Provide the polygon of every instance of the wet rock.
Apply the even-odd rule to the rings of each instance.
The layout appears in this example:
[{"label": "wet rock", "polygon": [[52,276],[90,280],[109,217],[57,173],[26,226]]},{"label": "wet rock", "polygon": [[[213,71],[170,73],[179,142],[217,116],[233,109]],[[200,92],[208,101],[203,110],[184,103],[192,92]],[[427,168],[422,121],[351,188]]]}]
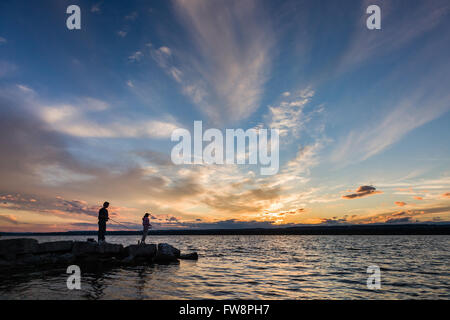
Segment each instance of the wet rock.
[{"label": "wet rock", "polygon": [[56,262],[60,264],[71,264],[75,262],[76,258],[76,257],[74,254],[70,253],[64,253],[66,254],[58,255],[56,258]]},{"label": "wet rock", "polygon": [[139,257],[152,258],[156,255],[157,251],[156,245],[154,244],[140,244],[138,245],[130,245],[125,248],[125,251],[128,257],[132,257],[135,258]]},{"label": "wet rock", "polygon": [[168,244],[164,243],[160,243],[159,245],[158,243],[158,248],[156,256],[154,260],[155,262],[159,263],[174,262],[178,262],[178,257],[180,257],[180,251],[172,246]]},{"label": "wet rock", "polygon": [[198,256],[197,252],[193,252],[191,253],[185,254],[181,254],[179,258],[179,259],[192,260],[198,260]]},{"label": "wet rock", "polygon": [[14,260],[10,260],[0,259],[0,269],[6,269],[11,268],[15,265],[15,261]]},{"label": "wet rock", "polygon": [[48,242],[39,244],[35,239],[13,239],[0,241],[0,269],[5,270],[34,270],[33,267],[50,267],[64,265],[76,264],[92,266],[96,269],[100,270],[104,267],[118,267],[122,265],[136,265],[152,263],[179,263],[178,258],[197,260],[199,256],[195,252],[183,255],[180,255],[180,251],[174,247],[166,243],[158,244],[145,244],[131,245],[124,248],[122,244],[100,243],[89,241],[62,241]]},{"label": "wet rock", "polygon": [[123,245],[119,244],[103,243],[98,245],[99,253],[104,254],[117,255],[121,254],[124,250]]},{"label": "wet rock", "polygon": [[49,242],[39,243],[36,252],[40,254],[45,253],[58,253],[71,252],[72,250],[73,245],[74,241],[56,241],[54,242]]},{"label": "wet rock", "polygon": [[0,256],[5,257],[9,259],[13,258],[16,255],[33,253],[36,252],[38,245],[38,241],[34,239],[18,238],[19,239],[14,239],[0,240]]},{"label": "wet rock", "polygon": [[97,243],[93,242],[85,242],[77,241],[73,243],[72,252],[75,256],[90,254],[99,253],[99,246]]},{"label": "wet rock", "polygon": [[17,258],[17,264],[24,265],[40,265],[41,263],[42,258],[38,255],[28,254],[24,254]]},{"label": "wet rock", "polygon": [[158,254],[168,255],[173,256],[177,258],[180,256],[180,250],[166,243],[161,243],[159,244],[158,245]]},{"label": "wet rock", "polygon": [[125,258],[121,260],[121,263],[126,264],[126,265],[134,263],[134,256],[129,256],[125,257]]}]

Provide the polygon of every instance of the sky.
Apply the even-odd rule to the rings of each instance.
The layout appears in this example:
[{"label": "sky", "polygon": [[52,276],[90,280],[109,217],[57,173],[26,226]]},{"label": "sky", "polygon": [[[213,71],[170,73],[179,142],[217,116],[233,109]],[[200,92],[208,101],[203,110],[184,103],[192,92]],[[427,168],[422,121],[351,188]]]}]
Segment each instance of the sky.
[{"label": "sky", "polygon": [[[0,6],[0,232],[96,230],[98,211],[104,201],[110,201],[110,216],[121,224],[109,221],[109,230],[140,229],[143,213],[150,212],[155,229],[275,227],[309,224],[340,224],[450,222],[450,3],[446,0],[334,1],[194,0],[141,1],[49,0],[35,1],[5,0]],[[270,128],[279,130],[280,169],[276,175],[261,176],[258,164],[196,165],[174,165],[170,156],[174,144],[170,136],[177,127],[193,130],[194,121],[202,120],[204,129]],[[366,7],[374,4],[381,8],[381,30],[368,30]],[[81,30],[69,30],[66,26],[68,5],[78,5],[81,10]]]}]

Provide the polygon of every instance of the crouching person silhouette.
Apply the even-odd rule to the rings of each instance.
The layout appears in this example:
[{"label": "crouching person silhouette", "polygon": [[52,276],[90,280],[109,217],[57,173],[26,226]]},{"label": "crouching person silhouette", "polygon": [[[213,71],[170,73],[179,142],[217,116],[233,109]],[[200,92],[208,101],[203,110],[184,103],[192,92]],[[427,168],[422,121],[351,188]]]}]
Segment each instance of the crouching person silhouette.
[{"label": "crouching person silhouette", "polygon": [[109,202],[104,202],[103,207],[99,210],[98,219],[98,224],[99,228],[98,233],[98,242],[101,243],[105,242],[106,227],[106,223],[109,219],[108,212],[107,208],[109,207]]},{"label": "crouching person silhouette", "polygon": [[141,241],[142,244],[144,244],[148,233],[148,231],[151,227],[151,225],[149,219],[149,213],[145,213],[144,217],[142,218],[143,222],[143,233]]}]

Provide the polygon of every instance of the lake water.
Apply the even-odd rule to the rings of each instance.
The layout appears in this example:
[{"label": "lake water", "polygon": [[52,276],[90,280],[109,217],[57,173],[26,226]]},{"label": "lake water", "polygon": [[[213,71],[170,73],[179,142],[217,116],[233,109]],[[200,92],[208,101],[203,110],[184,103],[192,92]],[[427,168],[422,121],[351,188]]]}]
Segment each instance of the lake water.
[{"label": "lake water", "polygon": [[[98,273],[82,271],[81,290],[68,290],[66,286],[67,275],[64,268],[26,274],[0,274],[0,299],[450,299],[450,236],[306,236],[291,235],[287,236],[150,236],[147,242],[159,243],[166,242],[180,248],[182,252],[198,251],[199,261],[181,260],[179,265],[155,265],[113,269]],[[381,270],[381,290],[368,290],[366,283],[368,276],[366,272],[369,265],[378,265]],[[112,243],[135,244],[139,236],[108,236],[107,241]],[[86,236],[35,237],[39,242],[61,240],[86,240]]]}]

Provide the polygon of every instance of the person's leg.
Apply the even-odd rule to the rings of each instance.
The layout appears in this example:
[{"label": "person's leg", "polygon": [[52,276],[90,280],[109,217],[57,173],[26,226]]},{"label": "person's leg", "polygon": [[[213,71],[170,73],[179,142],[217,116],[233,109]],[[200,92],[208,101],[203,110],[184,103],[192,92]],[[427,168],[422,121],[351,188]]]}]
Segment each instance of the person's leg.
[{"label": "person's leg", "polygon": [[100,241],[105,241],[106,226],[106,222],[102,222],[104,221],[100,222],[99,223],[99,241],[102,240]]},{"label": "person's leg", "polygon": [[102,228],[100,220],[98,223],[98,241],[99,243],[102,239]]},{"label": "person's leg", "polygon": [[142,238],[141,241],[143,243],[145,243],[145,241],[148,231],[149,228],[148,227],[144,227],[143,232]]}]

